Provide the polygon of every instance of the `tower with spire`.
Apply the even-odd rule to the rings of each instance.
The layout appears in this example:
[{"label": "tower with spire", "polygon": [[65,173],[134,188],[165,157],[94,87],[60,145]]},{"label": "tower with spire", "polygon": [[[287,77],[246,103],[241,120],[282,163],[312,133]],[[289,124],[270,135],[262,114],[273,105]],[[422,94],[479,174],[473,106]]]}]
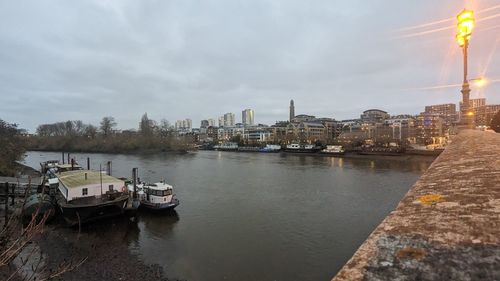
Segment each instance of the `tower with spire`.
[{"label": "tower with spire", "polygon": [[293,98],[290,102],[289,115],[289,121],[292,122],[292,121],[295,116],[295,111]]}]

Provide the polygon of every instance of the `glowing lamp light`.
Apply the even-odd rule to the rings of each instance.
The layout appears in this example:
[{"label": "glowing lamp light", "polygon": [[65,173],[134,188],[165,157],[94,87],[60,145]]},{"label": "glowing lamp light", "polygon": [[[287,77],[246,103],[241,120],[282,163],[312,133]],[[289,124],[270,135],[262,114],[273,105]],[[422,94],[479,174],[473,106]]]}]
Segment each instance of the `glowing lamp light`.
[{"label": "glowing lamp light", "polygon": [[487,80],[484,78],[478,78],[477,80],[476,78],[474,84],[478,87],[482,87],[486,85],[487,84]]},{"label": "glowing lamp light", "polygon": [[469,116],[473,116],[475,114],[472,112],[468,112],[467,115]]},{"label": "glowing lamp light", "polygon": [[457,41],[459,46],[461,47],[465,45],[465,38],[463,37],[458,34],[456,36]]},{"label": "glowing lamp light", "polygon": [[456,38],[459,45],[462,46],[469,40],[472,33],[472,31],[474,27],[474,15],[473,11],[464,9],[457,17],[458,22]]}]

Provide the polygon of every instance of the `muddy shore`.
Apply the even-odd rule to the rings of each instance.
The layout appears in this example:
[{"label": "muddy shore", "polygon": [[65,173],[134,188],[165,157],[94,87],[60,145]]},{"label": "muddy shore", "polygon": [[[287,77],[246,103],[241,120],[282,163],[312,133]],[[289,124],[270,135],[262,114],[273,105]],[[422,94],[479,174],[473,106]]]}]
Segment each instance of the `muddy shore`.
[{"label": "muddy shore", "polygon": [[164,281],[173,280],[164,276],[163,269],[158,265],[145,265],[140,258],[129,250],[128,241],[134,240],[137,233],[137,223],[132,219],[124,217],[111,219],[83,226],[80,232],[77,228],[67,228],[55,222],[47,226],[47,230],[44,235],[35,241],[39,246],[42,253],[46,256],[45,263],[48,269],[56,269],[62,262],[86,260],[82,265],[70,272],[64,273],[60,280],[158,280]]}]

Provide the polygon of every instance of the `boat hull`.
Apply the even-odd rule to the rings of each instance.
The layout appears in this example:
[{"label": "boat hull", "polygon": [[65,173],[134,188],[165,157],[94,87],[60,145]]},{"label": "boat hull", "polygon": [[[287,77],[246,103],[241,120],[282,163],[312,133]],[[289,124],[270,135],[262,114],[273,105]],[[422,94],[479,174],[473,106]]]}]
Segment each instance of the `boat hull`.
[{"label": "boat hull", "polygon": [[326,155],[333,155],[331,156],[343,155],[346,153],[344,152],[326,152],[322,151],[319,153]]},{"label": "boat hull", "polygon": [[390,156],[399,156],[403,155],[403,152],[399,152],[381,151],[359,151],[358,154],[363,155],[373,155]]},{"label": "boat hull", "polygon": [[30,222],[35,215],[38,219],[45,216],[47,221],[50,221],[54,216],[56,212],[55,206],[50,196],[46,194],[41,193],[35,194],[28,197],[22,209],[23,222]]},{"label": "boat hull", "polygon": [[63,216],[65,220],[70,226],[74,226],[79,224],[83,224],[88,222],[112,217],[117,216],[124,214],[127,203],[129,196],[124,194],[124,195],[119,196],[113,200],[103,201],[99,203],[93,204],[83,204],[67,203],[62,199],[58,199],[58,204]]},{"label": "boat hull", "polygon": [[180,204],[178,203],[180,203],[178,199],[174,199],[170,202],[166,203],[151,203],[146,201],[142,201],[140,207],[140,208],[155,211],[161,211],[172,210]]},{"label": "boat hull", "polygon": [[284,152],[293,153],[316,153],[320,150],[318,149],[284,149]]}]

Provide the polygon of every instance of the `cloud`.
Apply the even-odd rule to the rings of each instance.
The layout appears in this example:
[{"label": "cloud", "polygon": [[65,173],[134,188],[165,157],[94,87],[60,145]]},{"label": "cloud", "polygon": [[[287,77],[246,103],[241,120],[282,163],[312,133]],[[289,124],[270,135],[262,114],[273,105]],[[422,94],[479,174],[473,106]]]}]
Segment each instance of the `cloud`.
[{"label": "cloud", "polygon": [[[424,105],[440,102],[457,102],[460,97],[457,88],[435,93],[401,90],[415,87],[458,82],[461,69],[460,52],[453,51],[453,34],[439,33],[418,38],[394,39],[391,30],[448,17],[462,9],[457,1],[441,1],[438,6],[431,0],[409,3],[405,1],[317,1],[310,3],[299,1],[91,1],[4,1],[0,5],[0,117],[33,131],[38,124],[69,119],[80,119],[97,124],[103,116],[113,115],[122,129],[136,127],[143,112],[156,119],[168,118],[172,123],[177,119],[191,118],[196,126],[200,119],[215,118],[226,112],[235,112],[239,120],[242,109],[254,108],[257,122],[266,123],[287,119],[288,100],[294,98],[297,112],[340,119],[357,117],[363,109],[377,107],[396,113],[419,113]],[[474,35],[471,47],[471,69],[481,69],[486,63],[485,57],[491,52],[493,30]],[[484,92],[490,103],[500,103],[497,85],[492,85]],[[492,55],[488,73],[499,76],[500,57]],[[482,1],[483,7],[492,6],[494,1]]]}]

